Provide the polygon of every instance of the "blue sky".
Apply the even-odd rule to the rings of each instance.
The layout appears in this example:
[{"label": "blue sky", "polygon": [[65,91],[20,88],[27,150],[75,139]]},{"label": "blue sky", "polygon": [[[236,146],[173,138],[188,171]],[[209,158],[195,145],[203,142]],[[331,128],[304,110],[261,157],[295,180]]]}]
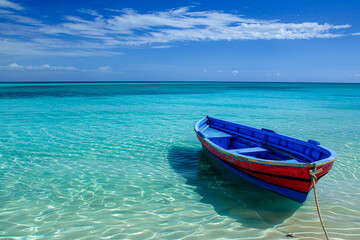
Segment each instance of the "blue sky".
[{"label": "blue sky", "polygon": [[0,82],[25,81],[272,81],[317,82],[360,82],[360,1],[355,0],[331,1],[262,1],[258,0],[218,1],[92,1],[0,0]]}]

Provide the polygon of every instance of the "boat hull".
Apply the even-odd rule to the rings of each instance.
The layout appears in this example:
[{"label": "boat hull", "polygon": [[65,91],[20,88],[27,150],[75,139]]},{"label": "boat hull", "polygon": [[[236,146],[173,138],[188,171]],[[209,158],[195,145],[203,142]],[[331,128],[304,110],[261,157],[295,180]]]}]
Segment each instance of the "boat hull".
[{"label": "boat hull", "polygon": [[[218,161],[227,169],[247,180],[262,187],[301,203],[305,201],[309,192],[312,187],[311,177],[308,170],[313,170],[314,166],[312,165],[298,166],[294,164],[284,165],[265,164],[263,163],[249,160],[240,156],[235,156],[222,151],[209,143],[197,132],[197,136],[203,147]],[[333,165],[333,161],[317,167],[316,170],[317,181],[329,171]]]}]

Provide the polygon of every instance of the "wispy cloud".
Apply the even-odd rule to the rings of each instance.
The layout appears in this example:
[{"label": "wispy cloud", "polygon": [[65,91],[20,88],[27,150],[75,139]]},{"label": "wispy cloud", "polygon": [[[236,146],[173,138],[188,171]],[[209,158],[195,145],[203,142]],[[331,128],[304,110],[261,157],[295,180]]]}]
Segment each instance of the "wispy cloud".
[{"label": "wispy cloud", "polygon": [[0,14],[11,14],[14,12],[11,11],[0,9]]},{"label": "wispy cloud", "polygon": [[44,70],[49,71],[73,71],[78,70],[73,66],[52,66],[48,64],[46,64],[38,66],[33,66],[27,65],[29,66],[20,65],[16,63],[11,63],[11,64],[4,66],[0,66],[0,70],[8,70],[21,71],[25,70],[36,71]]},{"label": "wispy cloud", "polygon": [[[0,71],[69,71],[90,72],[96,72],[103,73],[114,72],[112,71],[113,69],[109,66],[101,66],[97,68],[89,69],[81,69],[77,68],[74,66],[59,66],[47,64],[39,65],[22,65],[15,63],[11,63],[11,64],[0,66]],[[117,71],[115,72],[119,73],[121,72]]]},{"label": "wispy cloud", "polygon": [[[78,56],[109,56],[120,55],[123,54],[116,49],[110,49],[100,44],[82,41],[78,42],[70,42],[59,39],[49,38],[35,38],[35,37],[28,41],[24,41],[15,39],[0,38],[0,55],[23,56],[65,56],[69,57]],[[1,23],[0,26],[1,29]]]},{"label": "wispy cloud", "polygon": [[263,39],[294,39],[327,38],[339,37],[343,34],[329,32],[332,30],[336,30],[350,27],[350,25],[344,25],[320,24],[315,22],[293,23],[282,23],[276,20],[260,20],[245,18],[241,15],[226,13],[219,11],[191,11],[190,7],[177,8],[166,11],[146,13],[139,13],[132,9],[122,9],[117,11],[118,15],[107,17],[94,14],[88,11],[90,15],[97,16],[92,20],[87,20],[74,16],[67,16],[66,21],[43,31],[53,34],[59,34],[78,35],[94,39],[102,39],[105,43],[110,39],[113,44],[122,45],[138,45],[147,44],[166,43],[178,41],[199,41],[210,40],[214,41],[223,40],[242,40],[246,39],[250,40]]},{"label": "wispy cloud", "polygon": [[166,48],[170,48],[173,46],[169,45],[160,45],[156,46],[152,46],[151,48],[160,49]]},{"label": "wispy cloud", "polygon": [[103,67],[99,67],[98,70],[100,72],[109,72],[112,68],[109,66],[101,66]]},{"label": "wispy cloud", "polygon": [[29,25],[38,26],[44,26],[41,22],[32,18],[15,14],[11,12],[9,12],[6,14],[7,13],[0,15],[0,18],[7,19],[16,23]]},{"label": "wispy cloud", "polygon": [[8,8],[16,10],[22,10],[25,8],[20,5],[16,3],[10,2],[12,1],[4,0],[0,0],[0,8]]},{"label": "wispy cloud", "polygon": [[[101,15],[92,9],[80,9],[77,15],[65,16],[62,21],[54,24],[45,23],[40,20],[8,11],[0,15],[6,22],[0,23],[0,34],[4,37],[0,38],[0,54],[15,55],[52,55],[56,54],[74,56],[110,55],[121,54],[118,49],[134,46],[149,46],[153,48],[168,48],[173,42],[194,41],[218,41],[222,40],[231,41],[235,40],[284,39],[336,38],[344,35],[337,30],[351,27],[348,25],[336,25],[325,23],[310,22],[296,23],[284,23],[277,20],[261,20],[249,18],[233,13],[226,13],[222,11],[194,11],[192,7],[183,7],[164,11],[140,13],[133,9],[108,9],[109,15]],[[24,8],[18,4],[5,0],[0,0],[0,7],[16,10],[21,10]]]},{"label": "wispy cloud", "polygon": [[238,70],[233,70],[232,73],[235,77],[236,76],[239,74]]},{"label": "wispy cloud", "polygon": [[87,14],[98,17],[99,16],[100,16],[96,11],[89,9],[80,9],[77,11],[85,14]]}]

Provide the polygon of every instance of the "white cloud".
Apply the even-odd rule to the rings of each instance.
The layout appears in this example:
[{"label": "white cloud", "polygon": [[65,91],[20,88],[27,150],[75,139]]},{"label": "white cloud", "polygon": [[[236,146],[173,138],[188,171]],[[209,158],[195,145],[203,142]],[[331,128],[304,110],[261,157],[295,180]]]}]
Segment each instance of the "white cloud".
[{"label": "white cloud", "polygon": [[7,19],[13,21],[17,23],[29,25],[39,26],[44,25],[41,22],[32,18],[19,15],[15,14],[11,13],[5,14],[0,15],[0,19],[1,18]]},{"label": "white cloud", "polygon": [[[238,40],[277,39],[300,39],[341,37],[345,33],[336,33],[340,29],[349,28],[351,25],[334,25],[326,23],[322,24],[317,22],[285,23],[275,20],[261,20],[249,18],[233,13],[226,13],[222,11],[194,11],[192,7],[183,7],[164,11],[140,13],[132,9],[105,9],[111,11],[111,15],[105,16],[91,9],[79,9],[79,16],[65,16],[62,21],[56,24],[49,24],[36,19],[8,12],[0,16],[8,21],[0,24],[0,34],[7,37],[0,38],[0,54],[13,55],[48,55],[79,56],[112,55],[120,54],[117,49],[126,47],[143,45],[155,48],[166,48],[171,47],[171,43],[182,41],[217,41],[224,40],[229,41]],[[20,5],[4,0],[0,0],[0,6],[16,9],[23,9]],[[81,17],[86,14],[86,18]],[[5,42],[5,47],[1,42]]]},{"label": "white cloud", "polygon": [[78,70],[73,66],[52,66],[48,64],[46,64],[39,66],[32,66],[30,65],[26,66],[20,65],[16,63],[11,63],[11,64],[4,66],[0,66],[0,70],[24,70],[35,71],[46,70],[65,71],[73,71]]},{"label": "white cloud", "polygon": [[100,36],[110,36],[114,40],[120,45],[136,45],[156,43],[165,43],[179,41],[227,40],[260,39],[299,39],[339,37],[342,34],[330,33],[330,30],[335,29],[347,28],[351,25],[341,25],[321,24],[308,22],[302,23],[283,23],[273,20],[266,21],[244,18],[240,15],[225,13],[218,11],[190,11],[190,7],[185,7],[161,12],[156,12],[141,14],[132,9],[127,9],[119,10],[120,14],[107,19],[103,17],[97,17],[92,21],[85,20],[77,17],[67,17],[68,21],[57,26],[50,31],[57,34],[62,33],[74,35],[78,34],[92,38],[97,38]]},{"label": "white cloud", "polygon": [[[51,66],[47,64],[43,64],[45,65],[38,66],[34,66],[33,69],[36,70],[62,70],[71,71],[78,70],[73,66]],[[31,70],[31,66],[29,66],[30,68]]]},{"label": "white cloud", "polygon": [[70,44],[71,43],[60,40],[48,38],[34,39],[30,42],[25,42],[17,40],[8,39],[0,38],[0,54],[6,55],[25,56],[66,56],[70,57],[75,56],[111,56],[120,55],[124,53],[109,49],[98,44],[92,44],[83,42]]},{"label": "white cloud", "polygon": [[244,18],[240,15],[226,13],[219,11],[190,11],[190,6],[161,12],[154,12],[141,14],[132,9],[126,9],[118,10],[118,15],[105,18],[97,14],[95,19],[91,20],[85,20],[76,16],[67,16],[66,22],[43,29],[49,34],[61,34],[78,35],[90,38],[99,39],[105,37],[110,37],[113,41],[119,45],[136,45],[156,43],[166,43],[178,41],[229,40],[239,40],[248,39],[252,40],[261,39],[299,39],[340,37],[342,34],[331,33],[330,30],[342,29],[350,27],[350,25],[342,25],[320,24],[315,22],[293,23],[281,23],[275,20],[257,20]]},{"label": "white cloud", "polygon": [[235,77],[236,76],[239,74],[238,70],[233,70],[232,73]]},{"label": "white cloud", "polygon": [[352,33],[352,35],[356,36],[360,36],[360,32],[356,32],[358,33]]},{"label": "white cloud", "polygon": [[13,14],[13,12],[12,11],[4,10],[0,9],[0,14]]},{"label": "white cloud", "polygon": [[170,48],[173,46],[169,45],[160,45],[158,46],[152,46],[151,48],[159,49]]},{"label": "white cloud", "polygon": [[100,72],[107,72],[111,70],[112,68],[109,66],[101,66],[103,67],[99,67],[98,70]]},{"label": "white cloud", "polygon": [[81,10],[77,10],[82,13],[87,14],[94,16],[100,16],[96,11],[89,9],[79,9]]},{"label": "white cloud", "polygon": [[25,8],[20,5],[7,0],[0,0],[0,7],[3,8],[8,8],[16,10],[22,10]]},{"label": "white cloud", "polygon": [[[16,63],[11,63],[11,64],[0,66],[0,71],[70,71],[91,72],[103,72],[103,73],[107,72],[111,72],[113,69],[109,66],[102,66],[95,69],[79,69],[73,66],[58,66],[46,64],[40,65],[20,65]],[[116,73],[120,73],[122,72],[118,72]]]},{"label": "white cloud", "polygon": [[15,63],[10,64],[8,65],[9,69],[19,69],[23,67],[24,66],[19,65]]},{"label": "white cloud", "polygon": [[[123,10],[124,13],[106,20],[98,18],[94,20],[95,25],[104,24],[102,29],[110,30],[119,33],[128,35],[116,38],[123,44],[137,45],[153,43],[164,43],[178,41],[226,40],[259,39],[299,39],[339,37],[341,34],[335,34],[328,32],[332,29],[337,29],[351,27],[348,25],[336,25],[312,23],[280,23],[274,20],[264,21],[244,18],[240,15],[230,14],[219,11],[213,11],[191,12],[187,7],[161,12],[140,14],[131,9]],[[144,34],[138,34],[134,35],[134,31],[143,31]],[[67,24],[61,27],[68,28]]]}]

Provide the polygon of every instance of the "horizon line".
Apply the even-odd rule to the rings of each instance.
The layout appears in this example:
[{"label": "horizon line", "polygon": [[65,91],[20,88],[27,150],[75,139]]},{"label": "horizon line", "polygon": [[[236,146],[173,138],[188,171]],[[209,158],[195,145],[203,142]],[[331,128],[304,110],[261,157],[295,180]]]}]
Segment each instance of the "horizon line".
[{"label": "horizon line", "polygon": [[0,81],[0,84],[49,84],[70,83],[68,84],[75,83],[109,83],[107,84],[116,83],[288,83],[315,84],[360,84],[360,82],[335,82],[313,81],[285,81],[287,82],[281,81],[215,81],[199,80],[191,81],[193,80],[185,81],[160,81],[126,81],[117,80],[115,81]]}]

